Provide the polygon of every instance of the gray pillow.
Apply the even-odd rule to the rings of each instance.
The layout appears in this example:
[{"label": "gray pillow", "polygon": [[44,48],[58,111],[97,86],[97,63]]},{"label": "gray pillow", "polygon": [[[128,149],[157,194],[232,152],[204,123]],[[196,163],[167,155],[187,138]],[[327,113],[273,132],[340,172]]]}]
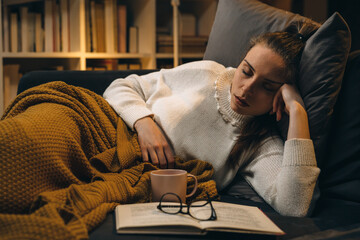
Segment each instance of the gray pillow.
[{"label": "gray pillow", "polygon": [[[318,162],[322,161],[330,117],[340,89],[347,58],[350,50],[350,31],[345,21],[338,13],[334,13],[307,41],[300,63],[300,75],[298,86],[300,92],[303,98],[308,113],[311,137],[314,142],[315,149]],[[205,52],[204,60],[214,60],[226,66],[237,67],[245,55],[249,47],[249,41],[252,37],[262,33],[278,31],[282,30],[295,21],[306,19],[303,16],[275,8],[255,0],[219,0],[216,16],[209,38],[208,45]],[[279,125],[282,134],[285,140],[286,138],[288,119],[284,118]]]},{"label": "gray pillow", "polygon": [[207,47],[204,56],[204,60],[213,60],[227,66],[237,67],[245,56],[246,53],[249,47],[249,42],[252,37],[267,32],[273,32],[281,30],[288,26],[291,22],[305,19],[302,16],[281,10],[255,0],[220,0],[218,4],[217,10],[213,26],[209,38]]}]

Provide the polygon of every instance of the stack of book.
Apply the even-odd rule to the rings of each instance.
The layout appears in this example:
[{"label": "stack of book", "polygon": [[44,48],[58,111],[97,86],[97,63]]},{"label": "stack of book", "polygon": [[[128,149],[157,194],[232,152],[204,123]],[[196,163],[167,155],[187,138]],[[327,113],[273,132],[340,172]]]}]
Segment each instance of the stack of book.
[{"label": "stack of book", "polygon": [[[4,52],[73,52],[80,51],[79,46],[80,42],[79,33],[79,10],[76,1],[70,0],[3,0],[3,16]],[[130,52],[134,53],[138,52],[138,28],[135,26],[127,26],[127,5],[121,1],[115,0],[85,0],[85,12],[86,52],[92,52],[121,53]],[[131,39],[128,45],[128,38]]]},{"label": "stack of book", "polygon": [[[207,45],[208,37],[202,36],[204,37],[198,36],[183,36],[179,39],[180,47],[180,52],[185,53],[204,53]],[[173,51],[173,37],[169,35],[158,35],[157,38],[157,52],[160,53],[172,53]]]},{"label": "stack of book", "polygon": [[109,52],[107,53],[118,52],[123,53],[127,52],[127,6],[124,4],[119,4],[117,0],[86,0],[86,13],[85,11],[86,19],[86,48],[87,52]]},{"label": "stack of book", "polygon": [[70,0],[46,0],[42,1],[30,0],[17,1],[5,0],[3,10],[4,48],[4,52],[57,52],[61,51],[66,52],[71,51],[70,38],[70,16],[69,12],[70,6]]}]

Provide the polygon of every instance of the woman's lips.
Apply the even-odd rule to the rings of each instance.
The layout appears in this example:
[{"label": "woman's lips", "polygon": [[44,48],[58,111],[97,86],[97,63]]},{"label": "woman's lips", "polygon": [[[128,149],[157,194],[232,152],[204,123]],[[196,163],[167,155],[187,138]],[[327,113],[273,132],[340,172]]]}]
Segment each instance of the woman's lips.
[{"label": "woman's lips", "polygon": [[249,107],[249,104],[246,102],[245,98],[243,98],[235,96],[236,102],[237,104],[243,107]]}]

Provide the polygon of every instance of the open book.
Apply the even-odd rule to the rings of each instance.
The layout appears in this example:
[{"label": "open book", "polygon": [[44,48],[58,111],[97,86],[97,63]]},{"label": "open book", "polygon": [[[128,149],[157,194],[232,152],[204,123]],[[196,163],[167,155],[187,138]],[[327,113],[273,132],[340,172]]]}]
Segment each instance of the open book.
[{"label": "open book", "polygon": [[256,207],[234,204],[212,201],[217,215],[217,220],[213,221],[199,221],[186,214],[167,214],[157,209],[158,202],[134,204],[118,205],[115,210],[116,222],[116,229],[117,233],[136,234],[205,234],[210,231],[237,232],[270,235],[281,235],[285,234],[282,230],[275,225],[261,210]]}]

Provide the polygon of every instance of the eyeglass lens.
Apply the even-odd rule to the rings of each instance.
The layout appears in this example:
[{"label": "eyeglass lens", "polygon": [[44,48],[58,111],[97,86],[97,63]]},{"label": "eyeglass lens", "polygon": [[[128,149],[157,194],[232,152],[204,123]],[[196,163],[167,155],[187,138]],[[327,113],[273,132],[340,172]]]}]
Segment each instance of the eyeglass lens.
[{"label": "eyeglass lens", "polygon": [[206,220],[210,219],[212,215],[212,210],[213,212],[211,205],[208,201],[198,201],[191,203],[189,207],[189,214],[195,218],[199,219],[200,220]]},{"label": "eyeglass lens", "polygon": [[158,208],[162,210],[164,212],[170,214],[175,214],[180,212],[182,207],[182,203],[180,197],[177,195],[173,193],[166,193],[161,197],[160,202]]},{"label": "eyeglass lens", "polygon": [[[188,207],[180,205],[182,204],[180,198],[176,194],[172,193],[166,193],[162,198],[159,204],[159,208],[164,212],[170,214],[183,213],[187,214],[186,210],[184,213],[184,207],[185,209]],[[193,217],[199,220],[207,220],[212,219],[213,214],[213,210],[211,205],[209,201],[197,201],[191,203],[188,208],[188,214]],[[172,201],[175,203],[164,202],[164,198],[165,199],[171,195],[172,196],[172,200],[177,200],[176,202]]]}]

